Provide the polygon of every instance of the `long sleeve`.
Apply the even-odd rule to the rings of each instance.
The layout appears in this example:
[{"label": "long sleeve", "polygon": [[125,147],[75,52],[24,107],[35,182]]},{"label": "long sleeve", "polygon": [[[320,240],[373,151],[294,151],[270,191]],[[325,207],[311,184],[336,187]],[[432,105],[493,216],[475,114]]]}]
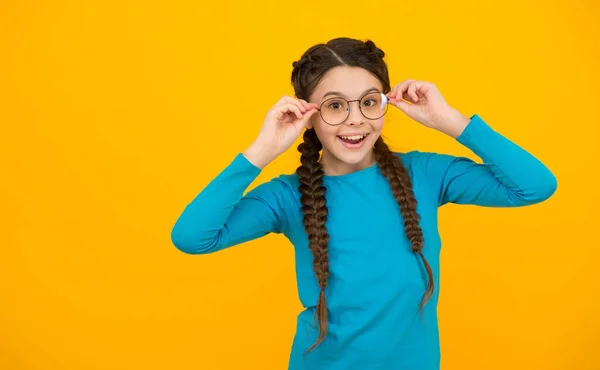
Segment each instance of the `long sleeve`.
[{"label": "long sleeve", "polygon": [[171,240],[178,249],[189,254],[200,254],[213,252],[273,233],[281,233],[285,224],[284,215],[284,202],[281,189],[284,183],[276,179],[259,185],[245,195],[244,192],[257,177],[261,170],[246,159],[240,152],[229,165],[200,192],[184,209],[174,225],[171,234]]},{"label": "long sleeve", "polygon": [[558,181],[549,169],[531,154],[495,131],[477,115],[473,115],[468,125],[456,140],[468,148],[481,158],[483,163],[479,164],[469,158],[427,153],[421,163],[430,183],[434,184],[439,192],[438,202],[440,206],[447,203],[466,204],[493,207],[513,207],[530,205],[544,201],[556,191]]}]

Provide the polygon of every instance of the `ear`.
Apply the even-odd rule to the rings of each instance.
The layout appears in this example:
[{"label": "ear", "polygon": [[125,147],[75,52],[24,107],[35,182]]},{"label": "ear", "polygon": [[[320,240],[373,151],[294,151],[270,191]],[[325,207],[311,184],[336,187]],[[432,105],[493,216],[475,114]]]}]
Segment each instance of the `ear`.
[{"label": "ear", "polygon": [[314,128],[313,121],[317,115],[319,113],[315,113],[306,123],[305,127],[308,129],[312,129]]}]

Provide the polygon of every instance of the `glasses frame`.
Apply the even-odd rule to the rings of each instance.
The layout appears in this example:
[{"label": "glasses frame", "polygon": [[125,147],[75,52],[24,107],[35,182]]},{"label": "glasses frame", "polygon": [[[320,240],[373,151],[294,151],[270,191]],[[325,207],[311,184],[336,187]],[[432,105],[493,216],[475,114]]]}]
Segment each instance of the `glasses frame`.
[{"label": "glasses frame", "polygon": [[[322,120],[327,124],[331,126],[338,126],[344,123],[348,118],[350,114],[351,110],[351,102],[359,102],[359,110],[363,116],[367,119],[372,120],[380,119],[382,117],[386,114],[388,110],[387,97],[382,93],[378,91],[372,91],[362,95],[359,99],[352,100],[348,100],[340,96],[329,98],[323,101],[319,106],[318,110]],[[332,124],[326,121],[323,116],[322,111],[322,106],[329,101],[335,99],[339,99],[343,100],[347,103],[346,116],[340,123],[336,124]],[[371,118],[366,116],[362,110],[362,107],[360,103],[362,99],[369,95],[375,93],[379,93],[382,97],[382,101],[385,101],[385,110],[382,115],[376,118]]]}]

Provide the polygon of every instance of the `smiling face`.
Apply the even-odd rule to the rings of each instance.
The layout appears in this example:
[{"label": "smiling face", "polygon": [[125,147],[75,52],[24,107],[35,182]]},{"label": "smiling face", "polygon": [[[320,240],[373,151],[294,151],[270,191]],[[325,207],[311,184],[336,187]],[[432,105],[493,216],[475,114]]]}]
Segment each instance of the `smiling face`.
[{"label": "smiling face", "polygon": [[[361,103],[364,111],[375,102],[367,99],[360,102],[356,101],[350,103],[350,113],[343,123],[333,126],[325,122],[320,114],[313,115],[307,127],[315,129],[317,135],[323,146],[322,164],[327,174],[345,174],[371,166],[375,163],[373,152],[373,147],[383,128],[384,118],[370,119],[365,117],[358,108]],[[349,101],[361,99],[367,94],[375,92],[374,96],[383,91],[381,82],[372,74],[363,68],[343,66],[333,68],[326,73],[308,99],[310,103],[322,104],[325,100],[327,103],[321,106],[321,110],[338,111],[347,103],[340,99],[329,99],[341,97]]]}]

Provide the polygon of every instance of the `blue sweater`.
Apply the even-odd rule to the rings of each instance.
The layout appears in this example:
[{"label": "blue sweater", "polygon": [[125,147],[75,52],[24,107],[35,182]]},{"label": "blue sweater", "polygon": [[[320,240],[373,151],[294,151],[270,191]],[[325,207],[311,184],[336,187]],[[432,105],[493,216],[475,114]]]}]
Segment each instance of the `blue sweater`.
[{"label": "blue sweater", "polygon": [[401,215],[388,183],[377,164],[349,174],[324,177],[328,215],[326,226],[330,235],[329,248],[330,275],[326,293],[329,314],[328,333],[323,343],[304,357],[303,352],[316,341],[317,326],[311,327],[319,292],[307,236],[303,227],[298,178],[296,174],[280,175],[243,194],[261,171],[240,154],[187,205],[172,229],[172,241],[179,250],[191,254],[212,253],[272,233],[283,233],[295,247],[297,286],[301,302],[305,308],[298,316],[296,331],[289,360],[289,370],[429,370],[440,369],[440,353],[437,316],[441,242],[438,230],[438,208],[446,203],[469,204],[492,207],[513,207],[530,205],[545,200],[555,192],[557,182],[552,173],[533,156],[495,131],[475,114],[457,140],[483,159],[481,165],[467,158],[419,151],[398,154],[407,168],[412,179],[425,242],[423,252],[433,271],[435,291],[420,317],[418,306],[426,287],[427,275],[420,259],[411,249],[405,234]]}]

